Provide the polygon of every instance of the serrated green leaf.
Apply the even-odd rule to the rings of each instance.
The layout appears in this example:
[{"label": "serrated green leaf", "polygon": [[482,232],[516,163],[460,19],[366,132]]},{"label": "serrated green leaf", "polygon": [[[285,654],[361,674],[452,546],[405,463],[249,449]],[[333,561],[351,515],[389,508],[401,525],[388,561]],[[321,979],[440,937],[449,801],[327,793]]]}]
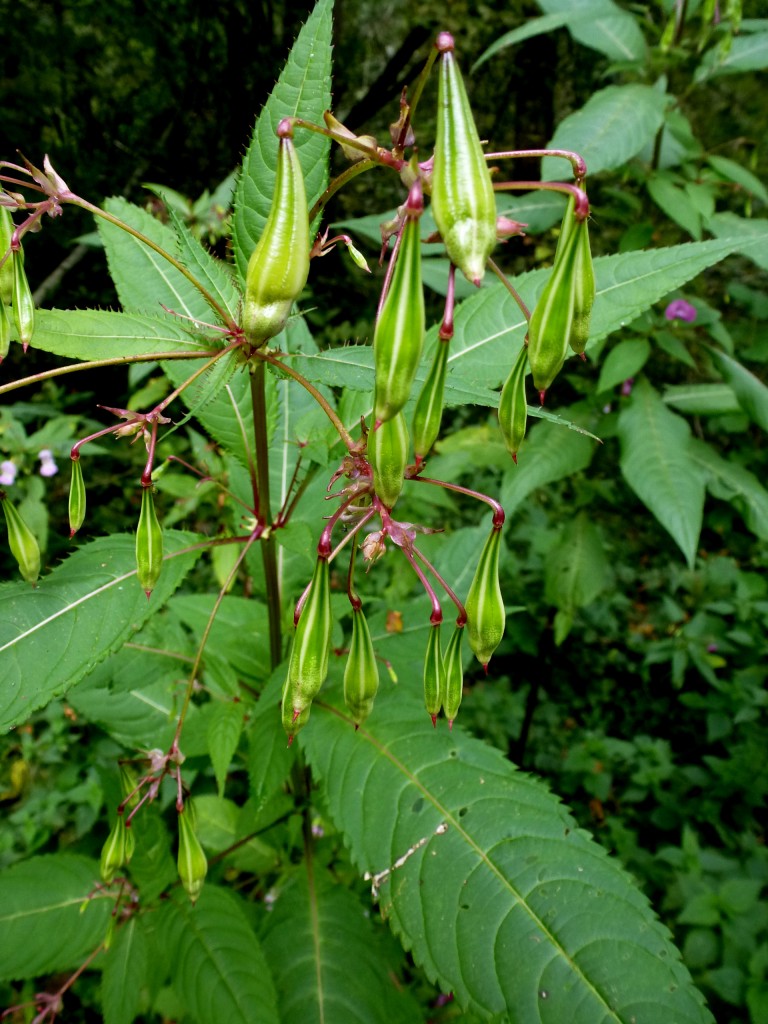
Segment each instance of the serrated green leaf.
[{"label": "serrated green leaf", "polygon": [[99,880],[99,867],[96,861],[70,854],[52,854],[32,858],[8,867],[0,878],[0,980],[20,980],[77,967],[104,940],[113,900],[102,898],[91,900],[81,915],[80,908]]},{"label": "serrated green leaf", "polygon": [[[319,0],[302,28],[284,66],[279,79],[257,120],[237,184],[232,225],[236,267],[240,280],[244,281],[249,258],[262,232],[270,207],[276,170],[278,146],[275,131],[282,118],[296,116],[323,125],[323,112],[330,107],[331,40],[333,0]],[[326,187],[328,176],[328,156],[330,141],[324,136],[298,128],[295,137],[296,150],[303,169],[308,202],[311,207]]]},{"label": "serrated green leaf", "polygon": [[416,1024],[424,1019],[419,1007],[398,984],[395,977],[396,966],[387,946],[352,893],[331,882],[320,864],[305,861],[301,871],[283,890],[267,919],[262,939],[266,958],[273,972],[278,993],[281,1024],[325,1024],[336,1021],[346,1024]]},{"label": "serrated green leaf", "polygon": [[586,513],[582,512],[566,526],[559,541],[547,557],[545,568],[545,599],[561,611],[570,615],[576,610],[589,604],[597,598],[607,585],[609,577],[609,567],[600,532]]},{"label": "serrated green leaf", "polygon": [[[558,126],[546,148],[574,150],[584,158],[590,175],[617,168],[639,153],[663,124],[666,96],[653,87],[639,84],[617,86],[609,86],[593,95],[582,108],[564,119]],[[542,180],[563,179],[563,161],[555,158],[547,157],[542,160]]]},{"label": "serrated green leaf", "polygon": [[630,402],[619,416],[618,429],[622,450],[620,465],[625,480],[676,542],[685,556],[689,566],[693,567],[703,518],[704,488],[703,474],[688,452],[690,429],[686,421],[669,411],[655,390],[644,380],[634,386]]},{"label": "serrated green leaf", "polygon": [[556,798],[537,781],[519,772],[496,750],[456,729],[434,732],[419,703],[401,687],[395,699],[385,693],[377,699],[376,712],[357,733],[340,706],[316,701],[311,724],[299,737],[314,772],[323,782],[331,817],[344,834],[358,868],[371,874],[383,913],[429,977],[454,994],[459,1005],[488,1019],[495,1015],[516,1024],[657,1024],[661,1020],[701,1024],[712,1021],[663,927],[653,915],[644,897],[614,860],[579,828]]},{"label": "serrated green leaf", "polygon": [[141,991],[146,981],[148,958],[147,941],[142,919],[134,915],[119,928],[103,962],[102,985],[102,1001],[104,1024],[132,1024],[139,1012]]},{"label": "serrated green leaf", "polygon": [[501,489],[500,500],[508,516],[512,515],[517,508],[537,489],[586,468],[591,461],[595,446],[593,442],[580,434],[562,431],[555,425],[543,422],[529,430],[518,456],[518,465],[512,464],[503,477]]},{"label": "serrated green leaf", "polygon": [[273,674],[250,717],[247,734],[249,748],[248,761],[250,789],[253,800],[259,803],[269,798],[286,780],[296,759],[298,747],[287,744],[280,716],[281,694],[287,668],[283,664]]},{"label": "serrated green leaf", "polygon": [[768,32],[755,32],[755,33],[736,36],[732,39],[728,52],[724,54],[720,47],[716,45],[706,52],[694,75],[694,81],[699,83],[713,77],[763,69],[768,67]]},{"label": "serrated green leaf", "polygon": [[768,430],[768,387],[737,360],[719,349],[710,346],[709,351],[717,367],[735,394],[741,408],[751,420],[764,430]]},{"label": "serrated green leaf", "polygon": [[737,463],[722,458],[705,442],[692,438],[689,442],[688,451],[692,460],[703,469],[707,478],[707,487],[717,497],[735,503],[744,516],[745,521],[754,534],[762,539],[768,539],[768,492],[751,472]]},{"label": "serrated green leaf", "polygon": [[200,539],[194,534],[177,531],[164,531],[164,569],[149,601],[136,580],[135,537],[127,535],[105,536],[82,547],[48,575],[41,578],[35,590],[15,583],[0,585],[0,729],[8,729],[25,720],[35,710],[65,692],[110,653],[118,649],[173,593],[199,557],[200,550],[177,554]]},{"label": "serrated green leaf", "polygon": [[197,1024],[278,1024],[277,1000],[273,982],[263,952],[236,896],[209,883],[194,906],[182,895],[176,896],[163,908],[161,925],[165,948],[173,950],[172,983],[176,993]]},{"label": "serrated green leaf", "polygon": [[628,379],[635,376],[642,368],[650,355],[650,345],[647,339],[643,338],[622,340],[610,349],[602,365],[596,391],[600,393],[611,389]]},{"label": "serrated green leaf", "polygon": [[218,788],[219,796],[223,795],[228,771],[242,732],[245,708],[241,702],[219,702],[210,714],[207,733],[208,749]]}]

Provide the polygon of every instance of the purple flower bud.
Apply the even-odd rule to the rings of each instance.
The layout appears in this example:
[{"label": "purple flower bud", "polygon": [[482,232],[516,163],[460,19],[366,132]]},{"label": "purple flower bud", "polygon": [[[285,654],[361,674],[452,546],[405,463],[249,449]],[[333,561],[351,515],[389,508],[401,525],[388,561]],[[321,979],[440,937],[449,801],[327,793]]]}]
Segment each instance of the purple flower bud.
[{"label": "purple flower bud", "polygon": [[692,322],[696,320],[697,316],[697,312],[694,306],[690,303],[683,299],[675,299],[666,307],[665,314],[666,319],[671,320],[681,320],[687,322]]},{"label": "purple flower bud", "polygon": [[48,449],[44,449],[39,452],[39,457],[41,464],[39,472],[42,477],[50,477],[54,475],[58,472],[58,467],[54,460],[52,452]]},{"label": "purple flower bud", "polygon": [[622,385],[621,390],[621,394],[624,396],[628,396],[631,394],[634,382],[634,378],[630,377],[625,380]]},{"label": "purple flower bud", "polygon": [[6,486],[10,486],[14,484],[18,470],[14,462],[9,460],[5,460],[0,463],[0,485]]}]

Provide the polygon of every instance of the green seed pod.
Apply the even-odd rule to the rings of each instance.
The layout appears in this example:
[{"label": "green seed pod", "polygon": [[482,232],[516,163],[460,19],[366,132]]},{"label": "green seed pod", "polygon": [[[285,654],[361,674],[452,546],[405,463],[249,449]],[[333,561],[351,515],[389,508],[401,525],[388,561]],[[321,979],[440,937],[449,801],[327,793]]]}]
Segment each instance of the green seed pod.
[{"label": "green seed pod", "polygon": [[136,556],[138,581],[148,598],[156,585],[162,569],[163,553],[163,534],[155,510],[152,486],[143,487],[141,509],[136,538]]},{"label": "green seed pod", "polygon": [[493,527],[483,549],[465,604],[467,620],[468,641],[473,652],[485,669],[493,653],[502,639],[505,625],[505,610],[499,582],[499,561],[501,534],[501,529]]},{"label": "green seed pod", "polygon": [[178,873],[183,886],[193,904],[198,900],[207,872],[207,858],[196,835],[189,810],[185,808],[178,816],[179,834],[179,842],[177,863]]},{"label": "green seed pod", "polygon": [[290,742],[308,719],[310,706],[317,695],[327,675],[333,625],[330,596],[329,566],[327,557],[318,556],[311,584],[297,624],[292,646],[287,677],[283,690],[282,705],[282,721]]},{"label": "green seed pod", "polygon": [[496,205],[492,181],[469,104],[462,78],[453,54],[453,38],[447,33],[440,33],[436,45],[441,52],[439,73],[438,114],[431,192],[434,218],[451,260],[473,284],[479,285],[485,273],[485,266],[496,241]]},{"label": "green seed pod", "polygon": [[381,306],[375,328],[373,345],[375,368],[374,422],[386,422],[395,417],[409,399],[422,352],[425,332],[425,313],[421,271],[419,221],[423,208],[421,186],[418,180],[412,188],[405,206],[405,221],[389,288]]},{"label": "green seed pod", "polygon": [[13,253],[13,285],[12,302],[14,319],[19,340],[22,344],[25,351],[31,341],[34,330],[35,314],[35,307],[30,287],[24,269],[24,261],[23,250],[19,249]]},{"label": "green seed pod", "polygon": [[392,419],[382,423],[368,435],[367,456],[372,469],[374,489],[381,502],[390,510],[394,507],[402,489],[409,451],[409,438],[404,416],[401,411]]},{"label": "green seed pod", "polygon": [[0,206],[0,260],[8,252],[8,257],[0,268],[0,305],[11,305],[13,293],[13,280],[14,276],[12,255],[9,251],[14,228],[14,224],[9,210],[5,206]]},{"label": "green seed pod", "polygon": [[592,310],[594,303],[596,288],[587,221],[586,218],[576,224],[574,229],[578,234],[574,259],[574,317],[568,344],[575,353],[580,354],[584,352],[588,341]]},{"label": "green seed pod", "polygon": [[114,825],[102,849],[100,863],[100,872],[103,882],[108,885],[113,881],[116,873],[126,862],[126,829],[125,822],[122,816],[118,815]]},{"label": "green seed pod", "polygon": [[379,685],[379,671],[366,618],[361,608],[354,608],[353,615],[352,638],[344,678],[344,699],[357,728],[360,726],[371,713]]},{"label": "green seed pod", "polygon": [[445,675],[445,688],[442,698],[442,707],[451,729],[459,709],[463,694],[463,668],[461,652],[461,648],[464,626],[456,626],[450,640],[444,657]]},{"label": "green seed pod", "polygon": [[305,286],[309,270],[310,239],[307,202],[302,169],[292,138],[290,123],[284,120],[277,129],[280,137],[275,185],[270,213],[262,234],[250,258],[247,270],[243,318],[243,329],[247,340],[255,348],[259,348],[282,330],[290,314],[292,306]]},{"label": "green seed pod", "polygon": [[517,452],[525,436],[527,421],[527,407],[525,387],[525,380],[527,365],[527,352],[524,344],[517,357],[509,376],[502,389],[498,411],[499,423],[505,443],[516,464]]},{"label": "green seed pod", "polygon": [[5,358],[8,353],[10,347],[11,333],[11,322],[5,305],[0,300],[0,363]]},{"label": "green seed pod", "polygon": [[69,516],[70,540],[80,528],[85,518],[86,506],[86,493],[81,464],[79,456],[72,460],[72,467],[69,500]]},{"label": "green seed pod", "polygon": [[433,623],[430,629],[425,658],[423,679],[425,707],[432,720],[434,726],[441,707],[445,690],[445,673],[440,642],[441,623]]},{"label": "green seed pod", "polygon": [[438,340],[432,365],[429,374],[417,399],[412,420],[414,452],[417,464],[422,462],[433,446],[439,433],[442,418],[448,353],[448,341]]},{"label": "green seed pod", "polygon": [[15,507],[2,491],[0,493],[0,499],[2,503],[7,526],[10,550],[18,564],[19,570],[24,580],[31,584],[35,584],[39,576],[41,564],[40,549],[36,538]]}]

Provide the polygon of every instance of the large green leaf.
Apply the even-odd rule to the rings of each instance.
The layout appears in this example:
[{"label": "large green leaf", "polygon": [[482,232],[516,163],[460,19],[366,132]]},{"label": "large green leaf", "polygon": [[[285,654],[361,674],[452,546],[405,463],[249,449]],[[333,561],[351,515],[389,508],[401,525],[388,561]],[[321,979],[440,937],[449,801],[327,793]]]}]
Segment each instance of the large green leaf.
[{"label": "large green leaf", "polygon": [[[609,86],[595,93],[582,108],[564,119],[558,126],[546,148],[573,150],[579,152],[586,161],[589,174],[617,168],[639,153],[649,140],[653,138],[663,123],[666,96],[654,87],[638,84]],[[553,180],[563,177],[563,160],[547,157],[542,162],[542,180]]]},{"label": "large green leaf", "polygon": [[669,410],[655,390],[642,379],[634,387],[630,403],[619,415],[618,428],[622,449],[620,465],[625,480],[677,543],[691,568],[694,562],[702,523],[705,486],[702,471],[689,454],[690,429],[686,421]]},{"label": "large green leaf", "polygon": [[545,599],[558,608],[555,624],[555,642],[560,645],[570,631],[575,611],[592,603],[606,587],[609,579],[609,567],[599,528],[592,521],[584,510],[566,525],[559,540],[548,554],[545,567]]},{"label": "large green leaf", "polygon": [[712,77],[765,69],[768,65],[768,32],[757,32],[733,37],[727,52],[719,44],[706,52],[694,76],[696,82],[701,82]]},{"label": "large green leaf", "polygon": [[179,531],[164,531],[165,562],[160,579],[149,601],[136,580],[135,537],[120,534],[98,539],[82,547],[48,575],[41,578],[36,589],[20,583],[0,584],[0,729],[8,729],[24,720],[35,710],[65,692],[110,653],[118,649],[173,593],[199,557],[200,551],[186,551],[199,537]]},{"label": "large green leaf", "polygon": [[768,492],[753,473],[738,463],[724,459],[719,455],[705,442],[692,438],[689,443],[688,451],[692,460],[703,469],[706,475],[707,487],[715,496],[735,503],[743,515],[748,526],[756,536],[768,541]]},{"label": "large green leaf", "polygon": [[429,977],[454,994],[460,1006],[519,1024],[624,1024],[703,1024],[712,1020],[671,943],[666,929],[656,920],[646,900],[616,862],[581,830],[555,797],[541,783],[517,771],[498,751],[456,729],[434,731],[417,698],[406,693],[409,681],[403,680],[396,695],[382,694],[370,719],[357,733],[346,713],[322,701],[300,738],[315,773],[321,778],[332,818],[344,834],[358,869],[372,875],[382,912]]},{"label": "large green leaf", "polygon": [[211,884],[205,886],[197,903],[193,907],[183,893],[168,901],[162,912],[161,928],[165,949],[173,951],[172,983],[178,997],[198,1024],[278,1024],[275,988],[263,952],[236,896]]},{"label": "large green leaf", "polygon": [[[237,184],[232,226],[236,266],[240,279],[244,280],[249,258],[262,231],[270,208],[276,170],[278,146],[275,132],[280,120],[295,115],[322,125],[324,111],[330,108],[331,41],[333,0],[319,0],[299,35],[284,66],[279,79],[257,120]],[[312,205],[327,185],[329,140],[323,136],[303,129],[296,129],[295,143],[304,174],[308,201]]]},{"label": "large green leaf", "polygon": [[358,901],[351,892],[332,882],[321,865],[310,860],[280,895],[266,922],[263,938],[264,952],[273,973],[278,993],[281,1024],[328,1024],[333,1021],[348,1024],[415,1024],[423,1019],[419,1007],[410,1000],[396,979],[396,964],[382,935],[378,934]]},{"label": "large green leaf", "polygon": [[586,468],[591,461],[596,445],[586,437],[574,432],[563,432],[556,425],[544,422],[530,429],[519,453],[517,465],[511,464],[503,478],[500,499],[508,515],[512,515],[531,493],[539,488]]},{"label": "large green leaf", "polygon": [[7,868],[0,877],[0,980],[30,979],[42,974],[67,970],[77,966],[104,940],[113,900],[104,898],[92,899],[82,914],[81,907],[95,887],[99,877],[98,865],[95,861],[69,854],[53,854],[33,858]]},{"label": "large green leaf", "polygon": [[105,957],[102,978],[102,1001],[104,1016],[104,1024],[132,1024],[138,1013],[142,988],[145,984],[149,957],[145,930],[141,917],[133,916],[119,929]]},{"label": "large green leaf", "polygon": [[768,430],[768,387],[736,359],[715,347],[708,348],[715,363],[726,382],[735,394],[740,406],[750,419],[764,430]]}]

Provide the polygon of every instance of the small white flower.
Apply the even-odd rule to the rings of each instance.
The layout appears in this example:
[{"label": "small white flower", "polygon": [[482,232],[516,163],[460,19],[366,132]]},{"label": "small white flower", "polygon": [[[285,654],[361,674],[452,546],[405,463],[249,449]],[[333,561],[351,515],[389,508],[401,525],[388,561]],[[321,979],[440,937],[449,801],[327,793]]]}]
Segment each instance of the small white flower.
[{"label": "small white flower", "polygon": [[14,462],[9,460],[5,460],[0,463],[0,485],[9,486],[14,484],[18,470]]},{"label": "small white flower", "polygon": [[39,474],[44,477],[50,477],[54,475],[58,472],[58,467],[54,460],[52,451],[48,449],[44,449],[39,452],[39,457],[41,464]]}]

